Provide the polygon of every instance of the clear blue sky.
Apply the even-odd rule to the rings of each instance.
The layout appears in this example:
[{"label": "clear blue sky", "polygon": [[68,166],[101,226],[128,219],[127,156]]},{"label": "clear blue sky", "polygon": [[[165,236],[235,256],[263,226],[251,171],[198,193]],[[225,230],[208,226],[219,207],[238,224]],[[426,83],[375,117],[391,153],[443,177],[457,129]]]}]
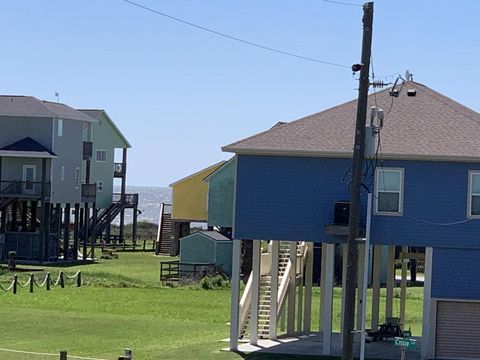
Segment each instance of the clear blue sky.
[{"label": "clear blue sky", "polygon": [[[165,186],[182,177],[230,156],[221,152],[220,147],[268,128],[278,121],[290,121],[354,98],[357,84],[349,70],[296,59],[253,48],[202,32],[131,6],[120,0],[82,1],[48,0],[3,1],[0,7],[0,93],[32,95],[42,99],[55,100],[54,93],[58,91],[62,102],[77,108],[104,108],[134,146],[129,155],[128,182],[132,185]],[[412,70],[415,79],[477,111],[480,107],[479,85],[476,81],[480,56],[480,1],[397,1],[381,0],[375,2],[373,56],[376,76],[380,77]],[[283,1],[263,0],[225,1],[135,0],[141,4],[228,34],[307,56],[349,65],[360,61],[362,8],[337,5],[318,0]]]}]

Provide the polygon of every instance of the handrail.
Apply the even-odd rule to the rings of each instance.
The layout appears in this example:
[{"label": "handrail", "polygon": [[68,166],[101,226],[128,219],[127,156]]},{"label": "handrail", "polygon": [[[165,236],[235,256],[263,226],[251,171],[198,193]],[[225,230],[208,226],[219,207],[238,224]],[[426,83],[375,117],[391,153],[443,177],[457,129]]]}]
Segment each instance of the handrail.
[{"label": "handrail", "polygon": [[[241,332],[245,325],[249,313],[251,302],[252,288],[253,278],[251,273],[250,275],[241,298],[239,306],[239,336],[241,336]],[[291,273],[292,263],[290,259],[289,259],[286,266],[278,288],[277,299],[277,317],[279,317],[283,310],[285,302],[285,298],[291,281],[290,271]],[[299,272],[297,270],[302,271],[305,259],[308,253],[308,247],[305,242],[301,242],[297,247],[296,251],[298,267],[295,272],[295,276],[297,276]],[[269,251],[271,251],[271,247],[269,245]],[[269,258],[271,262],[271,256]]]},{"label": "handrail", "polygon": [[248,280],[241,298],[239,306],[239,336],[241,336],[241,331],[244,327],[247,319],[250,307],[251,301],[252,284],[253,280],[253,274],[251,273]]},{"label": "handrail", "polygon": [[290,260],[289,260],[285,269],[285,272],[278,289],[277,302],[277,317],[280,316],[281,312],[283,309],[284,301],[290,282],[290,273],[292,264]]}]

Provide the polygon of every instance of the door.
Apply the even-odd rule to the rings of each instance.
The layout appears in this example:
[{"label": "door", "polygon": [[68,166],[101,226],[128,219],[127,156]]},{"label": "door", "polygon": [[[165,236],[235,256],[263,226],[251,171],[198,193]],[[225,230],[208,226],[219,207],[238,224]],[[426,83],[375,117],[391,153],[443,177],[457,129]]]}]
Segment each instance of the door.
[{"label": "door", "polygon": [[24,165],[23,168],[23,174],[22,193],[27,194],[35,194],[35,190],[36,166],[34,165]]},{"label": "door", "polygon": [[437,301],[437,308],[436,338],[435,355],[435,359],[480,359],[480,342],[477,340],[480,333],[480,302],[444,301]]}]

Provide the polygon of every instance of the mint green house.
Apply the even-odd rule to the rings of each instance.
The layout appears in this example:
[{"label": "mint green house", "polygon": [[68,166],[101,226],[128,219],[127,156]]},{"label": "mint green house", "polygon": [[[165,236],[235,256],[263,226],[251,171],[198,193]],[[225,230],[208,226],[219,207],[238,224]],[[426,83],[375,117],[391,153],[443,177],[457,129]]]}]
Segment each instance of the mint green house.
[{"label": "mint green house", "polygon": [[232,224],[234,201],[234,189],[236,165],[237,163],[236,157],[233,157],[215,171],[204,179],[208,184],[208,195],[207,202],[208,218],[207,220],[208,226],[213,226],[221,228],[231,228]]},{"label": "mint green house", "polygon": [[[108,242],[110,235],[110,231],[109,226],[112,220],[118,215],[120,215],[120,239],[123,241],[124,218],[126,209],[133,209],[133,232],[132,237],[135,237],[138,210],[138,194],[126,194],[127,149],[131,148],[131,145],[109,116],[105,110],[97,109],[82,109],[81,111],[97,121],[92,127],[92,141],[93,145],[92,154],[92,160],[90,166],[90,182],[96,183],[96,201],[95,205],[99,212],[95,232],[96,236],[101,236],[104,231]],[[119,193],[114,193],[113,189],[115,177],[121,180],[121,189]],[[115,162],[115,150],[122,150],[122,156],[121,161]]]},{"label": "mint green house", "polygon": [[91,172],[90,174],[91,180],[97,184],[97,189],[96,206],[101,209],[109,207],[112,203],[113,191],[113,180],[115,176],[115,170],[120,170],[116,173],[122,173],[121,169],[122,163],[115,163],[115,149],[128,149],[132,146],[104,110],[80,110],[98,121],[93,126],[92,131],[93,157],[91,165]]}]

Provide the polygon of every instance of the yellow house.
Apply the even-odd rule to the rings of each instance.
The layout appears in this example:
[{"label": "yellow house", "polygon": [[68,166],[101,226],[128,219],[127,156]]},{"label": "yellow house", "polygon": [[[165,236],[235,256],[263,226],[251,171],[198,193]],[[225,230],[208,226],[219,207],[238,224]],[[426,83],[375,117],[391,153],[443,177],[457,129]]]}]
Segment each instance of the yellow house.
[{"label": "yellow house", "polygon": [[222,161],[213,165],[175,182],[169,185],[172,187],[172,220],[178,222],[188,222],[192,221],[199,222],[206,222],[208,217],[207,214],[207,204],[208,184],[202,180],[212,173],[226,162]]}]

